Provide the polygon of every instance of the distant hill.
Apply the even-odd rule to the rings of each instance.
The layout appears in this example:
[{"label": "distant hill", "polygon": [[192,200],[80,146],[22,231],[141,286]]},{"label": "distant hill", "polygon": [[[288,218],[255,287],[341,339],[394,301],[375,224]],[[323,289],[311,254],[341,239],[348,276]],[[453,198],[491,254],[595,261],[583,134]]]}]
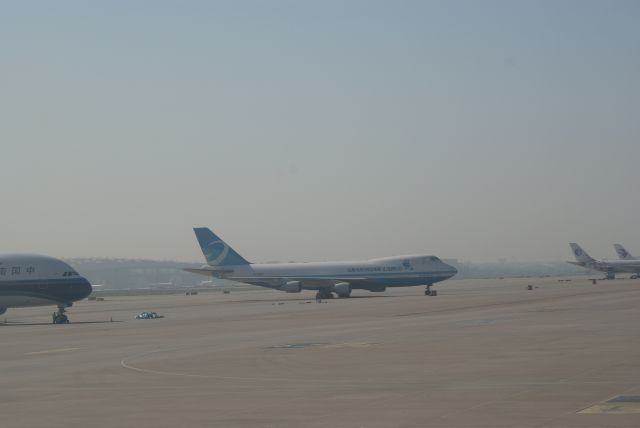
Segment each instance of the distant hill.
[{"label": "distant hill", "polygon": [[153,287],[157,288],[168,287],[192,287],[200,285],[202,281],[210,278],[183,271],[184,268],[200,267],[203,263],[185,263],[181,262],[125,259],[81,258],[65,260],[93,284],[103,285],[107,289],[121,289]]}]

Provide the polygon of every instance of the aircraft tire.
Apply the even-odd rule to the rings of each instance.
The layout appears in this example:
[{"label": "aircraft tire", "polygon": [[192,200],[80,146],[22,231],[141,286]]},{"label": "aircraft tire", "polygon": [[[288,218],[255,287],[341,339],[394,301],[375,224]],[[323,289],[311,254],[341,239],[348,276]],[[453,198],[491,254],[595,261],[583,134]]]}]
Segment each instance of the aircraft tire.
[{"label": "aircraft tire", "polygon": [[316,299],[333,299],[334,297],[332,293],[328,291],[319,290],[316,295]]}]

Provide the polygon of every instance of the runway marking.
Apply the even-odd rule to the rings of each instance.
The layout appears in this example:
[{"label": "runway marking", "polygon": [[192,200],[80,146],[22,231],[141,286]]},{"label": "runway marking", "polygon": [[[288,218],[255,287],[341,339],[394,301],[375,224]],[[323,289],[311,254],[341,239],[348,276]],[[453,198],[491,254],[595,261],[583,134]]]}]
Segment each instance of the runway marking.
[{"label": "runway marking", "polygon": [[328,349],[351,348],[366,348],[372,346],[377,345],[377,343],[364,342],[352,342],[336,343],[334,344],[321,342],[319,343],[315,343],[295,343],[280,345],[275,345],[266,347],[266,349],[298,349],[313,348]]},{"label": "runway marking", "polygon": [[350,348],[366,348],[377,345],[376,343],[364,342],[346,342],[344,343],[328,344],[322,347],[327,349]]},{"label": "runway marking", "polygon": [[300,349],[314,347],[322,347],[328,345],[327,343],[290,343],[292,344],[278,345],[274,345],[266,347],[266,349]]},{"label": "runway marking", "polygon": [[[120,363],[123,368],[143,373],[168,376],[175,376],[208,379],[233,380],[240,381],[269,381],[292,382],[300,382],[300,379],[294,379],[281,377],[277,378],[259,377],[224,376],[218,375],[197,374],[177,372],[162,371],[142,368],[133,366],[126,361],[129,360],[144,357],[156,353],[173,351],[177,349],[172,349],[168,350],[158,350],[123,358]],[[308,380],[304,382],[315,381],[313,380]]]},{"label": "runway marking", "polygon": [[23,355],[39,355],[57,353],[67,352],[74,351],[79,349],[81,348],[59,348],[61,349],[57,349],[38,351],[28,352]]},{"label": "runway marking", "polygon": [[640,413],[640,396],[618,396],[611,399],[589,407],[578,412],[578,413],[589,414],[636,414]]},{"label": "runway marking", "polygon": [[[179,351],[179,348],[157,350],[128,356],[121,359],[120,364],[122,368],[141,373],[165,376],[181,377],[205,379],[232,380],[236,381],[271,382],[312,383],[334,385],[344,383],[354,385],[353,380],[343,379],[301,378],[273,377],[256,377],[219,375],[168,371],[148,369],[134,366],[128,361],[138,358],[142,358],[150,355],[164,352]],[[489,389],[510,389],[520,387],[529,388],[514,394],[517,395],[529,392],[531,387],[558,385],[572,385],[576,387],[583,385],[622,385],[618,382],[600,381],[573,381],[568,379],[559,381],[539,382],[496,383],[452,385],[445,389],[454,391],[458,390]],[[428,382],[422,381],[414,382],[410,380],[400,380],[396,381],[384,381],[388,385],[406,385],[411,384],[424,385]],[[499,403],[500,399],[481,403],[463,411],[481,407],[491,403]],[[447,414],[440,417],[445,418],[461,411],[457,411]],[[365,343],[353,343],[352,344],[362,345]],[[634,388],[638,385],[633,383]],[[630,386],[633,384],[624,384]]]},{"label": "runway marking", "polygon": [[640,405],[637,403],[612,403],[608,404],[606,403],[592,406],[578,412],[578,413],[583,414],[640,414]]},{"label": "runway marking", "polygon": [[[179,349],[169,349],[165,350],[158,350],[126,357],[120,360],[120,364],[123,368],[137,372],[151,374],[167,376],[175,376],[195,378],[246,381],[292,382],[298,383],[302,381],[307,383],[312,382],[336,384],[336,380],[316,379],[308,379],[277,377],[253,377],[233,376],[213,375],[193,373],[176,372],[148,369],[141,368],[130,364],[128,361],[133,359],[140,358],[157,353],[174,351]],[[353,342],[351,343],[330,344],[322,343],[311,343],[297,344],[285,345],[280,349],[294,349],[307,346],[317,346],[329,348],[349,347],[356,348],[361,348],[370,346],[376,344],[363,342]]]}]

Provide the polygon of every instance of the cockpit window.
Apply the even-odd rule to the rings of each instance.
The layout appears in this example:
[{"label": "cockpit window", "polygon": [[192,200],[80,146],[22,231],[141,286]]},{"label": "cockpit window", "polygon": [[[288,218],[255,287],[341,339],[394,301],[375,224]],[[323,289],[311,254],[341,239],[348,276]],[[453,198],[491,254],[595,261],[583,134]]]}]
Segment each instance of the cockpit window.
[{"label": "cockpit window", "polygon": [[432,256],[431,255],[430,260],[436,262],[440,261],[440,259],[438,257]]}]

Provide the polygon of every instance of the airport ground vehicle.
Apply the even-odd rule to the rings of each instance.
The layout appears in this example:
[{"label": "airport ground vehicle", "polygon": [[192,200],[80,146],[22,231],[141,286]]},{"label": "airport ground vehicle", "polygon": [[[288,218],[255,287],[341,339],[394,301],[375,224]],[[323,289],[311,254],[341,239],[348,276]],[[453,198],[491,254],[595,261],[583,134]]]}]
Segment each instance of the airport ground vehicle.
[{"label": "airport ground vehicle", "polygon": [[134,319],[152,319],[163,318],[163,316],[158,314],[157,312],[149,311],[144,311],[134,317],[136,318]]}]

